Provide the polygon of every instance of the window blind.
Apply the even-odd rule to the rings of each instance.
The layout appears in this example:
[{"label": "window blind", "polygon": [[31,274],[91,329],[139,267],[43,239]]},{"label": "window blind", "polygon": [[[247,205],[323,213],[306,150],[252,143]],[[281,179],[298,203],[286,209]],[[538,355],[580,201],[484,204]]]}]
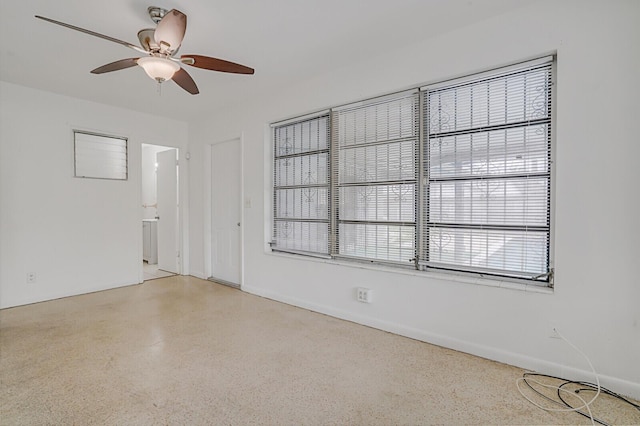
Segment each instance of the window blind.
[{"label": "window blind", "polygon": [[416,209],[415,202],[417,179],[416,166],[419,128],[418,123],[418,94],[416,90],[343,108],[332,110],[332,139],[337,145],[332,164],[339,166],[333,180],[332,202],[335,207],[336,232],[334,253],[339,256],[387,262],[407,263],[415,258],[416,238]]},{"label": "window blind", "polygon": [[274,150],[273,235],[271,244],[273,250],[311,253],[329,255],[329,119],[328,115],[317,117],[273,127]]},{"label": "window blind", "polygon": [[552,104],[552,85],[554,57],[547,57],[408,91],[362,101],[272,125],[274,143],[273,250],[411,266],[420,270],[441,269],[523,279],[546,285],[552,284],[551,254]]},{"label": "window blind", "polygon": [[423,111],[424,116],[422,222],[420,264],[429,267],[547,280],[549,269],[550,221],[552,85],[552,65],[550,61],[510,70],[507,74],[498,72],[479,79],[424,90]]},{"label": "window blind", "polygon": [[127,180],[127,138],[121,138],[94,134],[78,131],[74,131],[74,177]]}]

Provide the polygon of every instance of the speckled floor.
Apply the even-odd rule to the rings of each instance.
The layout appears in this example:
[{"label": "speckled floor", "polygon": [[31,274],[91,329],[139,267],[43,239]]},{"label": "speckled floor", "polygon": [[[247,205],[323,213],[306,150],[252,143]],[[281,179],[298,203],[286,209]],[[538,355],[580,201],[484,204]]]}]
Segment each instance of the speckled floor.
[{"label": "speckled floor", "polygon": [[[515,383],[522,370],[264,299],[221,285],[190,277],[169,277],[129,287],[20,307],[0,311],[0,425],[62,424],[153,425],[159,424],[216,425],[272,424],[277,425],[502,424],[589,424],[589,420],[572,413],[547,413],[530,405],[516,390]],[[604,400],[593,412],[615,423],[640,423],[640,412],[612,406]]]}]

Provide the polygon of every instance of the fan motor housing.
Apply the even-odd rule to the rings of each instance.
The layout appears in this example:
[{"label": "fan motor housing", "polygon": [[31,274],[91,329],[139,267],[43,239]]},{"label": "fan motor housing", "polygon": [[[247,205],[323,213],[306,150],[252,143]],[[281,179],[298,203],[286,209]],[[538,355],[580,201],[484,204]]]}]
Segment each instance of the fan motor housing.
[{"label": "fan motor housing", "polygon": [[147,10],[150,17],[152,21],[156,24],[168,13],[168,10],[160,7],[154,6],[150,6]]}]

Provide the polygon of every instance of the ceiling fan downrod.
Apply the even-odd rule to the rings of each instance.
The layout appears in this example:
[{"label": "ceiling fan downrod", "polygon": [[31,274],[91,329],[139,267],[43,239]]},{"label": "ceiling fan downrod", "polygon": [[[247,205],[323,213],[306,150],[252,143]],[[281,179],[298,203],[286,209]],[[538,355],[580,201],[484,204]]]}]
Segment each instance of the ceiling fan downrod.
[{"label": "ceiling fan downrod", "polygon": [[168,12],[168,10],[160,7],[154,6],[150,6],[147,10],[151,20],[157,25]]}]

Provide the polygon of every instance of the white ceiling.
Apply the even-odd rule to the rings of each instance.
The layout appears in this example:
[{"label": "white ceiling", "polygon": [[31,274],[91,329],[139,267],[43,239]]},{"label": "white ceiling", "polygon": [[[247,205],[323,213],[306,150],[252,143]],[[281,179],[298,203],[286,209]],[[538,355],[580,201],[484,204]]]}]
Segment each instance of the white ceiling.
[{"label": "white ceiling", "polygon": [[[530,4],[533,0],[185,0],[27,0],[0,0],[0,80],[83,99],[188,121],[257,93],[270,93],[292,81],[303,79],[365,56],[380,55],[396,46],[408,44]],[[199,86],[200,95],[190,95],[171,82],[163,83],[160,96],[154,82],[138,67],[101,75],[89,74],[90,69],[120,59],[138,56],[136,52],[120,45],[36,19],[37,14],[137,44],[137,30],[154,27],[145,10],[151,5],[179,9],[188,16],[188,28],[179,54],[200,54],[225,59],[255,68],[254,76],[227,74],[185,67]]]}]

